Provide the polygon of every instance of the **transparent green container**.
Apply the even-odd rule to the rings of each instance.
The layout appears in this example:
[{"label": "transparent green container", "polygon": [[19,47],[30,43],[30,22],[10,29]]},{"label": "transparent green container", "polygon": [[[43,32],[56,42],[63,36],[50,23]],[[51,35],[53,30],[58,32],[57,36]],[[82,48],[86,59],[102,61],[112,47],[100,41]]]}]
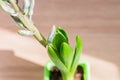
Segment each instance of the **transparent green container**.
[{"label": "transparent green container", "polygon": [[[83,73],[84,80],[90,80],[90,67],[88,63],[84,61],[79,61],[78,67],[79,66],[81,66],[83,70],[84,74]],[[44,80],[50,80],[50,70],[56,65],[51,61],[49,62],[48,63],[45,67],[44,70]]]}]

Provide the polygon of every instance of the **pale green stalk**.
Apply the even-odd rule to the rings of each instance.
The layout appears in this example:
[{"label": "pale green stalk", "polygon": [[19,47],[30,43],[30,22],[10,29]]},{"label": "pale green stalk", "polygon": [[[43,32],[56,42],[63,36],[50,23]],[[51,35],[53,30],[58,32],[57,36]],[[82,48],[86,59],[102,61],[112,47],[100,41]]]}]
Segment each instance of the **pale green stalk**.
[{"label": "pale green stalk", "polygon": [[[16,12],[16,14],[20,21],[24,24],[25,28],[33,32],[34,34],[34,36],[45,48],[47,44],[47,42],[46,40],[43,36],[38,30],[31,20],[26,16],[24,14],[20,9],[18,5],[16,4],[15,0],[9,0],[9,1]],[[1,5],[3,4],[1,3],[0,3]],[[1,0],[1,2],[2,2],[2,1]]]},{"label": "pale green stalk", "polygon": [[[82,41],[80,37],[78,35],[76,38],[76,45],[75,52],[69,44],[68,39],[66,32],[62,29],[60,27],[56,29],[54,26],[53,29],[47,41],[46,40],[42,34],[41,34],[33,23],[31,19],[33,12],[34,4],[34,0],[25,0],[24,5],[23,11],[19,6],[19,4],[18,6],[15,0],[9,0],[9,4],[11,4],[11,7],[8,5],[7,4],[3,5],[1,4],[5,3],[1,0],[0,0],[0,4],[5,11],[11,15],[11,16],[16,22],[20,27],[24,28],[24,30],[20,30],[17,32],[23,35],[31,36],[32,35],[45,47],[47,47],[49,55],[52,61],[53,61],[60,71],[62,75],[63,80],[73,80],[74,78],[74,76],[78,63],[81,51],[82,51]],[[28,1],[28,5],[27,3]],[[29,10],[31,11],[28,11]]]},{"label": "pale green stalk", "polygon": [[65,80],[73,80],[74,78],[74,73],[70,72],[67,73],[61,72],[62,75],[62,79]]}]

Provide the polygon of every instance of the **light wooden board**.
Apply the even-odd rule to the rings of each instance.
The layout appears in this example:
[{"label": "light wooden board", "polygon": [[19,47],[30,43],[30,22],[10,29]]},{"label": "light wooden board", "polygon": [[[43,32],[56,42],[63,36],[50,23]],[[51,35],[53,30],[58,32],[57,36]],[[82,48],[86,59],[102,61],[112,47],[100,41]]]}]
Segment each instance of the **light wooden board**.
[{"label": "light wooden board", "polygon": [[[120,61],[119,63],[120,57],[120,53],[119,55],[120,49],[120,42],[119,44],[120,38],[120,0],[71,0],[36,0],[35,14],[34,15],[33,19],[37,27],[41,33],[42,33],[47,37],[50,30],[54,24],[63,26],[64,29],[68,32],[70,40],[70,44],[71,43],[73,47],[75,44],[75,38],[76,34],[80,35],[82,37],[83,41],[83,53],[86,55],[90,56],[90,59],[89,59],[85,57],[86,61],[88,59],[89,62],[92,63],[92,80],[117,80],[118,78],[116,76],[120,75]],[[24,52],[24,50],[23,50],[18,49],[23,47],[19,44],[21,40],[23,42],[21,44],[25,43],[29,44],[30,47],[30,52],[32,52],[31,48],[32,48],[30,45],[34,46],[36,45],[37,47],[33,50],[37,55],[41,55],[40,54],[36,52],[40,52],[37,42],[35,42],[35,45],[29,42],[34,41],[34,39],[27,42],[28,38],[27,39],[20,37],[18,38],[19,37],[15,34],[18,29],[18,27],[16,27],[15,22],[5,13],[1,10],[0,11],[0,28],[3,32],[2,28],[4,28],[4,30],[8,30],[8,32],[12,32],[10,40],[13,42],[14,38],[13,37],[17,38],[18,40],[19,43],[14,44],[12,47],[17,46],[13,49],[11,48],[9,44],[12,44],[8,41],[9,48],[6,45],[6,49],[8,49],[16,50],[16,48],[18,53],[19,51],[19,56],[25,59],[26,60],[32,61],[37,64],[41,64],[41,65],[45,64],[44,61],[42,62],[43,57],[45,60],[45,63],[48,60],[48,56],[45,58],[43,53],[40,60],[39,57],[35,56],[34,57],[28,56],[28,53],[24,53],[21,54],[22,50]],[[98,75],[99,71],[95,71],[100,69],[101,68],[97,65],[101,65],[103,63],[107,66],[106,64],[109,63],[109,62],[111,63],[107,65],[109,65],[113,64],[114,68],[112,72],[116,74],[115,75],[116,79],[115,78],[111,78],[113,74],[109,73],[107,77],[103,77],[102,73]],[[1,42],[5,42],[9,40],[5,41],[6,37],[5,38],[3,34],[1,34],[2,37],[0,38]],[[96,65],[95,66],[97,60],[98,58],[98,64]],[[101,69],[107,69],[107,67],[103,66],[104,68]],[[4,49],[1,47],[5,45],[0,45],[1,49]],[[11,80],[9,79],[1,79],[4,80]],[[29,52],[29,50],[25,51],[25,52]],[[103,60],[102,62],[100,61],[99,63],[99,60]],[[0,43],[1,44],[3,44],[4,43]],[[26,78],[23,79],[26,80]],[[22,54],[24,55],[23,57]]]}]

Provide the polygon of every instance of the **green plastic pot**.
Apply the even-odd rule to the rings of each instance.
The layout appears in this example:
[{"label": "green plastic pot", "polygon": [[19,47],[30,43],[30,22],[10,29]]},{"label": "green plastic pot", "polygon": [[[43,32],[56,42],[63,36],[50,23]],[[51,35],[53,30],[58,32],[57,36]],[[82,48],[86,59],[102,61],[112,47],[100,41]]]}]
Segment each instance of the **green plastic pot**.
[{"label": "green plastic pot", "polygon": [[[84,80],[90,80],[90,67],[88,63],[84,61],[79,61],[78,67],[79,66],[81,66],[83,70],[84,74],[83,73]],[[44,69],[44,80],[50,80],[50,71],[54,66],[55,68],[55,64],[51,61],[49,62],[48,62]]]}]

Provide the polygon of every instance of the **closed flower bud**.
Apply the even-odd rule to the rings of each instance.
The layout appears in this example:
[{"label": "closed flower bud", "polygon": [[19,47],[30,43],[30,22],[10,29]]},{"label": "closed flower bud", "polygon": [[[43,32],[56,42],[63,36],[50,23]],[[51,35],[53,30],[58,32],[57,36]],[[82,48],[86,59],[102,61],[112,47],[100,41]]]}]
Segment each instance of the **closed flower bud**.
[{"label": "closed flower bud", "polygon": [[6,1],[4,1],[0,0],[0,4],[3,10],[10,14],[10,15],[17,16],[14,14],[16,14],[15,10],[8,5],[10,4]]},{"label": "closed flower bud", "polygon": [[25,15],[27,15],[29,11],[30,4],[30,0],[23,0],[23,11]]},{"label": "closed flower bud", "polygon": [[31,31],[27,30],[18,30],[18,32],[20,35],[27,36],[33,36],[35,34]]},{"label": "closed flower bud", "polygon": [[33,13],[35,2],[35,0],[30,0],[30,3],[29,14],[28,14],[31,21]]}]

